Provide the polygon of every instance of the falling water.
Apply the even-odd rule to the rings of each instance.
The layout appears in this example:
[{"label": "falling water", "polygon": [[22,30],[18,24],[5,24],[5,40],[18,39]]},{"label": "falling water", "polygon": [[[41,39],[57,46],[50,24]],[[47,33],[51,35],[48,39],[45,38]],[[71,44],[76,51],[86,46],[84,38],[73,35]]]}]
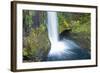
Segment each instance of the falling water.
[{"label": "falling water", "polygon": [[47,28],[48,26],[48,32],[49,38],[51,42],[51,43],[55,43],[58,42],[58,24],[57,13],[55,12],[50,12],[46,13],[48,14],[48,23]]},{"label": "falling water", "polygon": [[51,44],[51,49],[49,55],[60,54],[60,52],[62,52],[66,47],[65,43],[60,41],[59,40],[58,26],[58,22],[57,13],[55,12],[47,12],[48,22],[47,29],[48,27],[48,33]]}]

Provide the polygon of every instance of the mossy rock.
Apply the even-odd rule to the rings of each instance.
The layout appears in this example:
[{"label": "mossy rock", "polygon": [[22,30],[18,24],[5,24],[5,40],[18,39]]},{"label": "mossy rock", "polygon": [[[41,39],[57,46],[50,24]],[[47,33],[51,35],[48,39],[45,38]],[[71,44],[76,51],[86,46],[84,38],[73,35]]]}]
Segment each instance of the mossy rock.
[{"label": "mossy rock", "polygon": [[[36,29],[35,31],[34,28],[28,37],[24,37],[24,43],[23,41],[24,45],[24,49],[23,54],[25,57],[28,57],[28,60],[26,58],[26,61],[29,61],[29,60],[32,61],[36,61],[36,62],[45,60],[45,59],[47,56],[50,49],[50,45],[51,45],[49,40],[48,35],[46,31],[40,31],[40,29]],[[28,55],[25,55],[25,51],[27,54]]]}]

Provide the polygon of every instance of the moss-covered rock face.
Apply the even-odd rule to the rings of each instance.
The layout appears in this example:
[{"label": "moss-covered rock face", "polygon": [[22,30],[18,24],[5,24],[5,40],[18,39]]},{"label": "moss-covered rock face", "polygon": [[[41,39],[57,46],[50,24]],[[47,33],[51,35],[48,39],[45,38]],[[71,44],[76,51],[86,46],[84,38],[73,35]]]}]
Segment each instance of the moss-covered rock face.
[{"label": "moss-covered rock face", "polygon": [[32,29],[31,34],[30,32],[29,36],[25,37],[23,42],[24,44],[24,52],[23,50],[24,60],[27,61],[36,61],[36,62],[45,60],[46,56],[47,57],[50,47],[50,41],[49,41],[47,32],[45,30],[46,28],[41,25],[40,27],[36,29]]}]

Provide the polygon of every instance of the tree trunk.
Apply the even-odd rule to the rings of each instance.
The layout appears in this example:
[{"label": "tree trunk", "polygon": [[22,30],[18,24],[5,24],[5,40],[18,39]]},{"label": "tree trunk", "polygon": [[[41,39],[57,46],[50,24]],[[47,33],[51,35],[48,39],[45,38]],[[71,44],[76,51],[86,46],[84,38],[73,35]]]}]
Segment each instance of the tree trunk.
[{"label": "tree trunk", "polygon": [[40,13],[41,12],[37,11],[35,12],[35,16],[32,17],[33,21],[32,27],[36,29],[37,28],[40,26]]}]

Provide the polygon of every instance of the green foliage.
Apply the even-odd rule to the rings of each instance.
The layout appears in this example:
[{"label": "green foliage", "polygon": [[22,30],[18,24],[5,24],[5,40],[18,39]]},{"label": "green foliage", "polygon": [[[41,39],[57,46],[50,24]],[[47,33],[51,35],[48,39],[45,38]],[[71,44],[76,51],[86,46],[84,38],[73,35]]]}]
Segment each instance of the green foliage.
[{"label": "green foliage", "polygon": [[72,13],[62,12],[58,12],[59,26],[59,31],[60,33],[65,30],[68,29],[72,29],[72,32],[83,32],[90,33],[90,14],[88,13]]},{"label": "green foliage", "polygon": [[46,26],[43,24],[41,24],[39,28],[35,29],[32,29],[32,30],[28,37],[25,37],[26,40],[24,41],[24,45],[26,41],[25,49],[26,48],[25,50],[24,48],[24,52],[23,55],[26,55],[28,58],[29,56],[32,61],[41,61],[43,57],[45,57],[48,53],[50,46],[50,42],[48,38],[48,35],[46,31]]},{"label": "green foliage", "polygon": [[58,17],[59,27],[59,31],[60,33],[65,30],[68,29],[72,28],[71,27],[70,23],[68,21],[68,17],[65,17],[65,16],[67,13],[66,14],[61,12],[58,12]]},{"label": "green foliage", "polygon": [[33,22],[32,17],[33,16],[35,15],[35,12],[30,10],[31,11],[27,10],[23,10],[23,14],[24,26],[31,27]]},{"label": "green foliage", "polygon": [[44,11],[39,11],[27,10],[23,10],[23,27],[24,35],[27,36],[28,36],[31,31],[31,29],[33,29],[34,27],[34,29],[39,27],[41,23],[42,24],[47,24],[45,23],[46,21],[46,12]]},{"label": "green foliage", "polygon": [[90,33],[90,25],[91,27],[90,22],[90,14],[81,14],[80,18],[77,20],[73,22],[73,27],[72,28],[73,32],[78,32],[83,33],[81,32]]}]

